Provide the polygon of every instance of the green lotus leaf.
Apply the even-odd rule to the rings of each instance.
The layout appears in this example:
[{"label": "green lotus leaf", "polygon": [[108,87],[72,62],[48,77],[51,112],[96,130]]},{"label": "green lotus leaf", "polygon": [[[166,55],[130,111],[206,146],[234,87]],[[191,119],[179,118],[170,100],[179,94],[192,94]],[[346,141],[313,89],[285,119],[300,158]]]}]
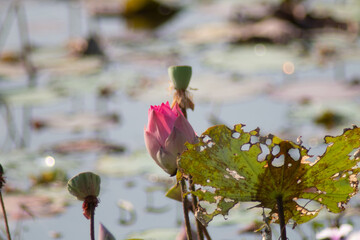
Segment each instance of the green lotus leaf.
[{"label": "green lotus leaf", "polygon": [[[194,183],[198,188],[192,192],[199,200],[200,204],[196,212],[196,217],[206,225],[218,214],[227,215],[230,209],[240,202],[260,202],[255,206],[270,209],[270,214],[275,223],[278,219],[277,199],[281,198],[283,202],[285,220],[286,224],[291,220],[298,224],[306,222],[316,217],[323,205],[331,212],[338,213],[344,210],[344,206],[357,191],[358,181],[356,176],[360,169],[358,165],[360,158],[353,153],[360,148],[360,128],[346,129],[342,135],[336,137],[326,136],[324,142],[328,145],[324,154],[318,157],[315,162],[309,161],[311,157],[305,147],[290,141],[286,141],[272,135],[260,138],[258,129],[246,133],[240,124],[231,129],[223,125],[213,126],[205,131],[197,144],[187,144],[187,150],[181,156],[179,160],[179,169],[183,176],[191,175]],[[307,203],[301,206],[299,199],[318,202],[320,207],[312,211],[305,208]],[[203,207],[202,203],[213,205],[212,211]]]}]

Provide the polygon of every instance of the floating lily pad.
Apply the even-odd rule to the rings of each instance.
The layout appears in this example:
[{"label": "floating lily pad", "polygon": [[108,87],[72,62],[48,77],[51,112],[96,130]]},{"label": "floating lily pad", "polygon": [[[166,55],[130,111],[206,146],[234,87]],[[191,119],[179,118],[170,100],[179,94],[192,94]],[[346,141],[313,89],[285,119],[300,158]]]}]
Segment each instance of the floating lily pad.
[{"label": "floating lily pad", "polygon": [[14,63],[0,62],[0,79],[3,78],[17,79],[21,77],[25,77],[26,75],[26,71],[24,67],[21,63]]},{"label": "floating lily pad", "polygon": [[302,59],[296,55],[296,50],[292,49],[288,49],[285,47],[279,47],[262,44],[251,45],[238,47],[234,46],[223,49],[211,50],[204,56],[204,63],[209,66],[218,69],[230,71],[242,74],[261,73],[270,71],[279,73],[283,72],[284,64],[292,64],[297,72],[297,68],[305,68],[309,63],[309,59]]},{"label": "floating lily pad", "polygon": [[31,195],[25,194],[27,195],[5,195],[4,200],[6,207],[7,215],[9,219],[16,220],[32,218],[47,217],[55,215],[64,212],[65,208],[64,204],[60,205],[54,203],[51,198],[45,196],[41,196]]},{"label": "floating lily pad", "polygon": [[360,5],[358,1],[354,0],[349,0],[351,1],[341,2],[336,2],[316,1],[311,4],[311,10],[316,10],[317,12],[326,13],[340,20],[349,21],[360,21]]},{"label": "floating lily pad", "polygon": [[58,169],[64,173],[68,171],[73,169],[78,166],[78,162],[74,160],[70,161],[61,156],[54,154],[51,155],[33,152],[23,151],[16,151],[12,152],[2,153],[0,156],[0,161],[3,167],[5,172],[5,176],[7,180],[7,185],[13,188],[21,190],[26,191],[33,186],[33,182],[30,179],[35,176],[35,177],[40,176],[45,173],[53,171],[54,169]]},{"label": "floating lily pad", "polygon": [[56,114],[41,118],[32,120],[32,125],[38,129],[47,128],[51,128],[64,130],[79,131],[90,131],[88,130],[94,131],[104,129],[115,126],[118,122],[118,117],[116,114],[100,115],[92,113],[77,113],[73,114]]},{"label": "floating lily pad", "polygon": [[12,105],[30,106],[45,105],[51,103],[53,103],[61,99],[60,95],[54,91],[50,89],[46,88],[16,88],[18,89],[7,90],[9,89],[0,91],[0,98],[2,98],[7,104]]},{"label": "floating lily pad", "polygon": [[56,145],[51,148],[54,152],[61,154],[68,154],[78,152],[84,153],[87,152],[123,152],[125,149],[125,147],[121,145],[118,145],[106,142],[106,141],[98,139],[82,139],[80,140],[74,140],[62,143]]},{"label": "floating lily pad", "polygon": [[92,74],[98,72],[101,68],[103,64],[102,59],[97,57],[80,57],[74,56],[69,53],[67,49],[60,48],[56,49],[41,49],[37,51],[32,54],[32,60],[35,66],[40,69],[45,70],[57,75],[75,75]]},{"label": "floating lily pad", "polygon": [[238,23],[221,22],[209,24],[204,24],[204,26],[197,26],[196,28],[185,31],[181,36],[181,40],[187,43],[196,44],[200,44],[224,42],[243,43],[249,43],[258,41],[260,38],[263,42],[280,43],[286,43],[300,35],[300,30],[290,23],[281,19],[271,18],[267,18],[267,19],[254,23],[236,24]]},{"label": "floating lily pad", "polygon": [[276,99],[280,99],[286,101],[309,102],[324,102],[330,100],[343,99],[350,99],[359,96],[360,92],[360,85],[351,85],[348,83],[339,81],[323,80],[318,80],[316,81],[304,81],[292,82],[284,85],[273,90],[270,95]]},{"label": "floating lily pad", "polygon": [[134,239],[153,240],[164,240],[175,239],[179,232],[179,229],[174,229],[168,228],[170,229],[153,229],[140,232],[136,233],[132,233],[127,236],[128,239]]},{"label": "floating lily pad", "polygon": [[96,166],[97,171],[102,174],[119,177],[131,176],[143,174],[148,173],[154,173],[166,176],[163,172],[149,156],[147,152],[143,151],[133,153],[132,155],[105,155],[100,158],[97,163]]},{"label": "floating lily pad", "polygon": [[104,71],[100,73],[89,75],[80,75],[54,76],[50,79],[49,86],[52,89],[62,95],[69,96],[78,96],[84,94],[92,94],[101,95],[102,89],[106,88],[110,88],[114,92],[120,90],[125,90],[137,87],[139,86],[139,79],[138,74],[132,71],[128,71],[123,69],[121,71],[116,69],[109,69],[111,70]]},{"label": "floating lily pad", "polygon": [[337,129],[342,128],[347,125],[348,126],[352,124],[356,124],[360,118],[360,113],[358,110],[360,107],[358,103],[347,101],[338,101],[334,102],[332,101],[330,102],[326,102],[311,104],[305,104],[292,108],[290,116],[293,120],[301,124],[309,124],[313,121],[317,119],[321,122],[326,123],[320,119],[321,116],[326,117],[326,113],[332,113],[333,116],[327,115],[331,119],[335,120],[336,116],[340,117],[339,121],[333,122],[336,123],[333,127],[336,127]]},{"label": "floating lily pad", "polygon": [[[204,74],[200,75],[194,75],[189,87],[189,91],[194,97],[195,102],[220,102],[218,103],[231,102],[247,99],[263,92],[269,89],[270,85],[268,81],[261,79],[241,79],[237,80],[232,78],[229,76],[217,75]],[[168,79],[168,77],[163,77],[162,79],[155,81],[149,82],[146,89],[140,89],[132,95],[135,99],[147,102],[165,101],[163,99],[171,99],[172,95],[174,92],[172,84]]]}]

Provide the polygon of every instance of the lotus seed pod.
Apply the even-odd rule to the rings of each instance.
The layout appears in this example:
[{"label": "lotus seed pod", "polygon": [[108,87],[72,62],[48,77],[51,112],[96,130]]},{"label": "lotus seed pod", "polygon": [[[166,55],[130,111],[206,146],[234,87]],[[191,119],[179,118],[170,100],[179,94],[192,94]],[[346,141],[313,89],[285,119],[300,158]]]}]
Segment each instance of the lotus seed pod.
[{"label": "lotus seed pod", "polygon": [[69,192],[73,195],[79,200],[84,201],[86,197],[91,196],[95,196],[96,198],[99,194],[100,190],[100,186],[101,180],[99,176],[91,172],[82,172],[84,173],[80,173],[69,180],[67,186]]},{"label": "lotus seed pod", "polygon": [[172,66],[168,68],[168,73],[171,80],[172,80],[176,90],[186,90],[189,84],[191,77],[192,73],[192,69],[191,66]]}]

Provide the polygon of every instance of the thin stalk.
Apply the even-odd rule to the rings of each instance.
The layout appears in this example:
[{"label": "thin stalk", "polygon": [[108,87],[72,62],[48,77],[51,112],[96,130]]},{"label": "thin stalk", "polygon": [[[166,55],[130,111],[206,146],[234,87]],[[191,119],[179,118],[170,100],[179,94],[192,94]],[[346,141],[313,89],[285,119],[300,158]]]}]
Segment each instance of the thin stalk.
[{"label": "thin stalk", "polygon": [[90,226],[90,234],[91,240],[95,240],[94,233],[94,220],[95,208],[96,207],[92,206],[90,211],[91,211]]},{"label": "thin stalk", "polygon": [[25,11],[25,8],[21,1],[22,0],[14,0],[15,7],[14,8],[15,13],[17,17],[18,23],[19,36],[21,45],[21,58],[23,62],[27,74],[28,80],[28,84],[31,88],[31,86],[35,86],[35,80],[36,70],[34,66],[31,61],[29,54],[31,50],[31,47],[28,28],[27,23],[28,23]]},{"label": "thin stalk", "polygon": [[5,16],[3,21],[0,27],[0,52],[2,52],[2,50],[5,44],[6,40],[7,36],[8,37],[11,26],[14,19],[13,10],[15,6],[15,2],[11,2],[6,12],[6,16]]},{"label": "thin stalk", "polygon": [[181,181],[180,185],[181,187],[182,200],[183,208],[184,218],[186,231],[187,237],[188,240],[192,240],[191,228],[190,224],[189,215],[189,209],[187,203],[188,201],[186,196],[184,196],[184,194],[186,191],[186,184],[184,178],[182,178]]},{"label": "thin stalk", "polygon": [[0,197],[1,205],[4,217],[5,226],[6,226],[7,239],[10,240],[11,240],[11,237],[8,223],[6,211],[2,195],[2,191],[0,189]]},{"label": "thin stalk", "polygon": [[212,240],[208,232],[206,227],[204,226],[202,226],[203,230],[203,232],[207,240]]},{"label": "thin stalk", "polygon": [[287,240],[286,231],[286,226],[284,213],[283,204],[283,200],[281,195],[277,197],[277,202],[278,212],[280,224],[280,226],[281,240]]},{"label": "thin stalk", "polygon": [[[203,231],[204,227],[199,220],[195,217],[196,222],[197,232],[198,240],[204,240],[204,236]],[[194,211],[194,213],[196,209],[198,204],[197,199],[194,195],[192,198],[192,203]],[[191,175],[189,178],[190,187],[191,191],[195,191],[195,188],[192,179]]]}]

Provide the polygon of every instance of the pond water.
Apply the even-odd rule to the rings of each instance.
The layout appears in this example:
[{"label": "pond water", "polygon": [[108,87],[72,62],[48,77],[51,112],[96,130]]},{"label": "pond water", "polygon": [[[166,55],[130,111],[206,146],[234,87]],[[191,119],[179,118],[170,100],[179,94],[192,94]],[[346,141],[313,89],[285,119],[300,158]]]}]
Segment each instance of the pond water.
[{"label": "pond water", "polygon": [[[321,154],[324,148],[321,144],[324,135],[340,135],[343,128],[360,123],[359,108],[359,82],[349,89],[349,83],[360,79],[360,57],[358,34],[353,40],[345,34],[334,33],[321,35],[315,41],[324,48],[333,46],[338,55],[319,65],[314,46],[308,55],[301,56],[298,42],[285,45],[254,43],[234,45],[226,41],[216,41],[218,28],[205,29],[213,24],[223,24],[231,14],[234,1],[208,1],[184,2],[185,9],[157,29],[144,31],[127,28],[129,23],[119,17],[94,18],[90,16],[88,8],[78,1],[33,0],[24,2],[30,42],[36,47],[30,58],[39,69],[33,81],[35,87],[28,87],[29,81],[21,67],[12,70],[8,65],[0,66],[0,95],[4,100],[0,107],[2,113],[0,121],[4,127],[0,129],[1,154],[0,161],[6,169],[12,161],[16,168],[8,171],[7,180],[9,185],[33,193],[40,190],[30,189],[29,175],[38,176],[43,172],[59,167],[70,177],[82,171],[93,171],[99,174],[102,180],[99,206],[96,210],[95,227],[101,222],[119,239],[125,239],[134,233],[147,230],[162,229],[154,239],[170,239],[180,230],[182,219],[181,205],[165,197],[165,188],[171,186],[171,180],[157,168],[154,162],[145,152],[143,133],[149,106],[172,100],[167,69],[170,65],[192,65],[193,75],[190,85],[196,109],[188,112],[188,118],[198,135],[214,124],[225,124],[230,127],[238,123],[246,124],[246,131],[260,127],[262,134],[271,133],[295,141],[301,135],[305,146],[310,147],[313,154]],[[87,239],[89,234],[89,222],[82,215],[81,204],[56,185],[51,185],[44,190],[49,197],[63,199],[68,205],[62,213],[43,216],[35,211],[32,218],[9,218],[14,239]],[[251,210],[236,215],[238,210],[224,222],[221,216],[208,227],[212,239],[260,239],[260,235],[249,233],[239,235],[239,231],[255,220],[262,220],[258,211]],[[71,58],[66,44],[76,37],[86,37],[90,31],[99,35],[107,60],[104,66],[96,59]],[[15,18],[12,24],[4,26],[0,31],[0,52],[19,52],[21,44]],[[104,148],[95,150],[79,144],[77,150],[59,153],[54,146],[62,146],[63,151],[75,146],[75,141],[90,139],[124,147],[124,152],[109,152]],[[289,239],[315,239],[311,222],[294,230],[288,227]],[[327,110],[340,115],[342,120],[329,128],[316,124],[313,120]],[[118,205],[120,200],[129,201],[135,210],[136,220],[132,221],[133,214],[120,209]],[[11,1],[2,0],[0,4],[0,21],[5,21]],[[318,220],[326,225],[335,217],[325,213]],[[45,156],[54,156],[55,166],[44,166]],[[278,225],[273,225],[274,239],[279,238]],[[110,92],[109,96],[100,96],[99,92],[104,89]],[[34,128],[35,123],[44,123],[44,127],[39,129]],[[205,37],[194,34],[203,30]],[[343,221],[357,219],[356,215]],[[104,118],[116,114],[115,119]],[[338,2],[324,1],[330,5]],[[310,104],[300,104],[307,100]],[[240,1],[246,4],[250,1]]]}]

